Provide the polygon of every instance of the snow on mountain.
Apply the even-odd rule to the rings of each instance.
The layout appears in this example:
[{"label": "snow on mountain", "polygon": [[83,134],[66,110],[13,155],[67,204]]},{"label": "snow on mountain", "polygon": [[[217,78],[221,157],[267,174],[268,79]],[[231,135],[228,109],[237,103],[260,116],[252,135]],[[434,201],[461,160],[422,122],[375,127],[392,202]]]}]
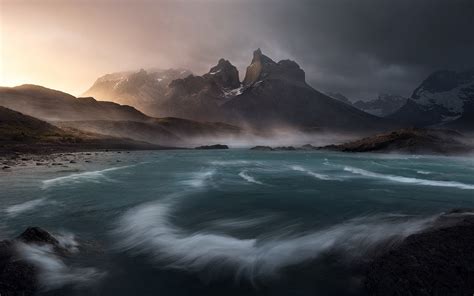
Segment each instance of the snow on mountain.
[{"label": "snow on mountain", "polygon": [[432,74],[416,88],[411,97],[403,107],[389,117],[392,119],[415,126],[427,126],[440,124],[456,120],[462,116],[466,111],[466,106],[471,106],[474,101],[474,70],[460,72],[450,71],[438,71]]},{"label": "snow on mountain", "polygon": [[368,101],[364,101],[360,100],[353,103],[353,106],[370,114],[378,116],[383,117],[387,116],[393,113],[403,106],[406,102],[407,98],[398,95],[384,94],[380,94],[377,99],[370,100]]}]

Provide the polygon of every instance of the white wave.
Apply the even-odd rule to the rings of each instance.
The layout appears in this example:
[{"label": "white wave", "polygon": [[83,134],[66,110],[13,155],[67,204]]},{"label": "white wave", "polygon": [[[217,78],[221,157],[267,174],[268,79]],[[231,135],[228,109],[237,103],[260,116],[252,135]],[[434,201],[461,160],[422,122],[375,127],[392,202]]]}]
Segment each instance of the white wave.
[{"label": "white wave", "polygon": [[265,239],[253,238],[243,239],[223,234],[216,234],[205,231],[188,233],[169,222],[170,208],[167,204],[152,203],[140,206],[126,213],[119,222],[115,232],[119,239],[118,244],[119,249],[148,254],[160,265],[194,272],[211,271],[218,275],[225,271],[232,271],[237,278],[242,276],[250,278],[261,276],[270,276],[275,274],[284,267],[298,264],[315,259],[326,252],[332,250],[340,250],[348,256],[356,256],[361,255],[383,242],[392,242],[402,239],[411,234],[422,230],[431,225],[432,218],[413,220],[401,222],[393,219],[367,218],[356,219],[322,230],[302,235],[284,238],[282,234]]},{"label": "white wave", "polygon": [[77,253],[79,250],[79,244],[76,239],[74,235],[74,234],[66,232],[62,232],[60,233],[54,234],[54,236],[57,240],[60,247],[66,250],[71,253]]},{"label": "white wave", "polygon": [[340,180],[340,179],[332,177],[322,174],[313,172],[302,167],[297,165],[290,166],[290,168],[295,171],[298,171],[303,172],[311,176],[321,180]]},{"label": "white wave", "polygon": [[256,183],[254,184],[265,185],[262,182],[258,181],[253,177],[249,175],[248,175],[246,171],[243,171],[239,173],[239,176],[245,180],[250,183]]},{"label": "white wave", "polygon": [[197,172],[192,174],[192,178],[183,181],[183,184],[188,185],[194,187],[203,187],[209,179],[211,179],[215,172],[214,170],[209,170],[207,171]]},{"label": "white wave", "polygon": [[373,172],[357,168],[349,167],[345,167],[344,170],[352,173],[368,177],[375,178],[383,179],[395,182],[409,184],[430,186],[459,188],[460,189],[474,190],[474,185],[462,183],[454,181],[444,181],[430,180],[414,178],[392,175],[387,175]]},{"label": "white wave", "polygon": [[39,198],[41,199],[36,199],[32,200],[22,203],[13,205],[8,207],[4,210],[7,216],[12,217],[14,217],[22,213],[33,210],[34,209],[47,203],[47,199],[45,198]]},{"label": "white wave", "polygon": [[217,228],[234,229],[242,229],[246,228],[253,227],[266,223],[274,219],[274,217],[270,216],[267,216],[263,217],[252,218],[242,219],[221,219],[214,221],[210,223],[211,227]]},{"label": "white wave", "polygon": [[431,172],[420,170],[415,171],[419,174],[427,175],[432,174]]},{"label": "white wave", "polygon": [[228,160],[224,161],[211,161],[210,163],[213,165],[221,166],[234,165],[246,165],[251,163],[250,161],[244,160]]},{"label": "white wave", "polygon": [[94,268],[74,267],[68,266],[54,251],[52,246],[47,244],[43,245],[17,243],[17,248],[20,258],[34,265],[38,270],[38,279],[42,289],[46,291],[60,288],[69,285],[78,286],[86,284],[99,279],[105,274],[98,271]]},{"label": "white wave", "polygon": [[111,179],[106,177],[105,174],[107,172],[119,170],[131,167],[134,165],[126,166],[108,168],[103,170],[83,172],[55,178],[42,181],[42,189],[46,189],[52,186],[81,183],[82,182],[87,182],[100,183],[103,181],[112,181]]}]

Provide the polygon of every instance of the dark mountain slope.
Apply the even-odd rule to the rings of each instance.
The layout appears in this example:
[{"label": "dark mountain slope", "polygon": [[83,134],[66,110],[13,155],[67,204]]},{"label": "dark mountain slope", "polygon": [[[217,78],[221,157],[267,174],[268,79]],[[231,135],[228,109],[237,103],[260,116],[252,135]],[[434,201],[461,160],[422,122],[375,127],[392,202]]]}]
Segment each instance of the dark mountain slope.
[{"label": "dark mountain slope", "polygon": [[143,121],[149,118],[145,115],[132,107],[109,102],[101,102],[91,98],[77,98],[69,94],[35,85],[24,85],[10,88],[6,87],[0,87],[0,105],[47,121],[68,120],[124,120]]},{"label": "dark mountain slope", "polygon": [[162,149],[166,147],[154,145],[144,142],[140,142],[125,138],[117,138],[93,133],[89,133],[73,129],[61,129],[41,120],[9,109],[4,107],[0,107],[0,154],[21,152],[28,153],[47,153],[67,151],[79,151],[109,149],[127,149],[131,150],[144,149]]},{"label": "dark mountain slope", "polygon": [[390,122],[356,109],[349,105],[334,99],[314,89],[306,83],[304,72],[295,61],[285,60],[276,63],[258,50],[254,54],[251,65],[247,68],[247,72],[244,81],[244,89],[242,93],[225,103],[223,107],[235,121],[243,120],[255,126],[265,126],[271,124],[286,124],[304,127],[319,127],[329,129],[362,130],[381,130],[391,126]]}]

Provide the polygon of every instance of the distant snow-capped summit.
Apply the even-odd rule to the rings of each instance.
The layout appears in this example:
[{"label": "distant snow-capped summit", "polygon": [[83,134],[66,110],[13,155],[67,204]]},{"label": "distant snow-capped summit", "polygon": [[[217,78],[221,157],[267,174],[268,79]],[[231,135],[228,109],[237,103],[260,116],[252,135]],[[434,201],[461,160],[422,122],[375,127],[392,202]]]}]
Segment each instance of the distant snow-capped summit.
[{"label": "distant snow-capped summit", "polygon": [[385,117],[395,112],[403,106],[406,102],[407,98],[402,96],[389,94],[380,94],[377,99],[366,101],[359,100],[354,103],[353,102],[353,106],[368,113],[381,117]]},{"label": "distant snow-capped summit", "polygon": [[424,126],[444,124],[457,119],[465,113],[467,108],[471,108],[474,97],[474,70],[460,72],[450,71],[439,71],[435,72],[422,82],[420,86],[415,89],[411,97],[403,107],[389,117],[393,119],[414,126]]},{"label": "distant snow-capped summit", "polygon": [[173,80],[186,77],[192,74],[189,70],[183,69],[152,69],[146,70],[142,69],[138,71],[130,71],[107,74],[97,79],[91,88],[84,93],[84,96],[90,96],[100,100],[111,101],[122,104],[131,105],[142,111],[146,111],[152,103],[156,103],[156,99],[164,96],[168,90],[168,86]]}]

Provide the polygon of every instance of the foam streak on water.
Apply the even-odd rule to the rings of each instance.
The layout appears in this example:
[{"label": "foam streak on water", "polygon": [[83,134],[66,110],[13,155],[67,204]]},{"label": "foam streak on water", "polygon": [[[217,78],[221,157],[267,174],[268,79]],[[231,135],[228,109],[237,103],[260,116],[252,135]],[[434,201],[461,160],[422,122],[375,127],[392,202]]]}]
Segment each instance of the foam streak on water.
[{"label": "foam streak on water", "polygon": [[421,179],[415,178],[392,175],[382,174],[369,171],[358,168],[350,167],[345,166],[344,170],[349,172],[367,177],[388,180],[394,182],[409,184],[418,185],[430,186],[443,187],[449,187],[467,190],[474,190],[474,185],[453,181],[442,181]]},{"label": "foam streak on water", "polygon": [[289,167],[294,171],[298,171],[303,172],[317,179],[322,180],[340,180],[337,178],[331,177],[327,175],[313,172],[298,165],[294,165]]},{"label": "foam streak on water", "polygon": [[251,183],[262,185],[263,185],[263,183],[259,181],[258,181],[253,177],[249,175],[248,175],[247,171],[243,171],[239,173],[239,176],[248,182]]},{"label": "foam streak on water", "polygon": [[189,233],[172,224],[169,220],[171,205],[156,202],[140,206],[128,212],[120,221],[115,232],[119,239],[118,247],[123,250],[130,250],[151,255],[160,266],[164,262],[168,267],[198,272],[211,269],[215,272],[226,270],[234,272],[236,276],[242,276],[250,278],[273,275],[284,267],[293,265],[316,258],[325,252],[331,250],[340,250],[351,256],[356,256],[385,241],[403,238],[411,234],[422,230],[431,225],[432,218],[397,221],[369,217],[356,219],[325,229],[302,235],[297,235],[284,238],[280,235],[270,238],[263,239],[255,238],[241,239],[229,235],[213,233],[205,230]]},{"label": "foam streak on water", "polygon": [[46,189],[52,186],[65,185],[73,184],[77,183],[86,182],[100,183],[103,181],[111,181],[111,179],[106,177],[105,173],[118,170],[125,169],[132,166],[122,166],[120,167],[114,167],[106,169],[95,171],[91,171],[80,173],[73,174],[65,176],[55,178],[42,181],[43,185],[42,184],[42,189]]}]

